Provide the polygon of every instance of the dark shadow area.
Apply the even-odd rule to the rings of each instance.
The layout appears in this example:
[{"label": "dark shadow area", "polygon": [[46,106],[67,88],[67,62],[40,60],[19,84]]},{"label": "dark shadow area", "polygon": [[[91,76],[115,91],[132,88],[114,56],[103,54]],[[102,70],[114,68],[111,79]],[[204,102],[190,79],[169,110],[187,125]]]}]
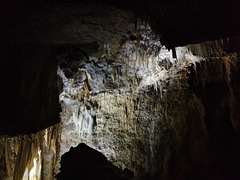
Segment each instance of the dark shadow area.
[{"label": "dark shadow area", "polygon": [[[238,90],[224,78],[225,74],[225,67],[222,68],[223,72],[222,73],[221,68],[215,68],[221,65],[222,61],[220,60],[215,61],[210,59],[210,62],[206,64],[207,63],[198,64],[196,70],[192,69],[191,75],[189,79],[189,83],[193,92],[200,98],[205,108],[206,113],[205,116],[205,122],[207,129],[209,137],[209,142],[211,147],[212,157],[212,162],[204,167],[200,169],[196,169],[187,179],[192,180],[200,180],[204,179],[219,180],[236,180],[240,179],[240,174],[239,170],[240,166],[240,136],[238,132],[235,128],[233,122],[239,123],[239,119],[231,115],[236,113],[236,109],[232,108],[231,99],[231,93],[232,89],[235,91],[240,91]],[[239,73],[239,68],[237,67],[231,71],[232,78],[236,78],[235,75]],[[219,75],[224,75],[221,79]],[[239,99],[235,101],[239,102]]]},{"label": "dark shadow area", "polygon": [[137,0],[124,0],[120,1],[104,0],[72,0],[68,1],[64,0],[41,0],[34,1],[26,0],[21,1],[11,0],[1,4],[0,14],[1,26],[0,32],[1,31],[10,27],[15,27],[25,21],[31,13],[38,11],[41,8],[50,4],[71,3],[81,3],[90,4],[103,3],[123,9],[134,11],[135,16],[150,24],[152,28],[161,38],[161,42],[169,48],[193,43],[197,43],[208,40],[212,40],[230,36],[239,35],[240,29],[239,19],[240,20],[239,10],[240,2],[236,0],[229,1],[221,0],[220,1],[216,0],[209,1],[205,0],[190,1],[184,0],[177,1],[155,0],[151,0],[147,1],[143,0],[135,1]]},{"label": "dark shadow area", "polygon": [[131,179],[134,175],[134,173],[128,169],[124,169],[123,171],[109,162],[103,154],[91,148],[82,142],[81,144],[74,148],[72,147],[69,152],[65,153],[62,157],[61,160],[61,164],[60,173],[56,175],[57,180],[70,180],[68,179],[75,180],[124,180]]},{"label": "dark shadow area", "polygon": [[59,122],[59,114],[61,110],[59,102],[58,103],[59,94],[57,86],[57,59],[53,48],[47,45],[20,43],[22,44],[6,45],[0,49],[4,50],[1,54],[1,77],[0,81],[1,87],[0,92],[1,101],[2,105],[0,111],[1,115],[0,124],[0,135],[9,135],[28,134],[35,133]]}]

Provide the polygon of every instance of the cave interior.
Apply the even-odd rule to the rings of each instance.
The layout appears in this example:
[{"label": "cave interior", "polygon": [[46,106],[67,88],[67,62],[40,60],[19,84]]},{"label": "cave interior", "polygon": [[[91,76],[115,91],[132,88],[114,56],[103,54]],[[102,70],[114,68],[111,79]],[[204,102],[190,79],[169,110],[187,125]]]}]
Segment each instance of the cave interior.
[{"label": "cave interior", "polygon": [[1,53],[0,79],[1,87],[0,152],[0,180],[20,180],[111,179],[188,180],[204,179],[219,180],[240,179],[240,21],[240,0],[212,0],[148,0],[123,0],[119,1],[103,0],[53,0],[47,1],[12,0],[1,3],[0,27]]}]

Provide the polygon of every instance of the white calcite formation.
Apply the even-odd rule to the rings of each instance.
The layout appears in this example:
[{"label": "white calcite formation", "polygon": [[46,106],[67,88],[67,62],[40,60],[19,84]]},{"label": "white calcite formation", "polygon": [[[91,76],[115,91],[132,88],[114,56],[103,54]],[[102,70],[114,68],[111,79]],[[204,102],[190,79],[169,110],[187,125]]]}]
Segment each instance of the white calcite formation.
[{"label": "white calcite formation", "polygon": [[[203,157],[209,157],[206,153],[208,134],[204,121],[206,110],[201,99],[194,94],[189,87],[189,75],[197,77],[196,83],[201,83],[204,89],[205,84],[215,81],[231,81],[231,68],[236,67],[237,59],[237,53],[223,54],[217,54],[221,57],[208,58],[221,51],[219,44],[217,49],[210,45],[223,41],[205,43],[214,50],[213,52],[199,48],[199,44],[176,48],[177,59],[172,57],[172,52],[160,44],[159,40],[155,39],[148,28],[143,27],[139,33],[140,39],[126,40],[119,49],[117,54],[106,53],[99,57],[86,57],[79,51],[73,61],[67,66],[62,65],[68,56],[58,55],[59,61],[57,72],[62,88],[59,98],[62,108],[60,123],[35,134],[10,137],[6,136],[0,136],[0,179],[7,180],[42,180],[51,180],[59,171],[59,163],[61,155],[80,143],[85,143],[89,146],[101,152],[113,163],[122,169],[126,167],[134,172],[136,176],[145,175],[153,175],[157,172],[163,172],[167,177],[172,167],[171,160],[178,155],[182,158],[192,158],[193,163],[206,163]],[[234,95],[235,89],[230,92],[230,100],[234,104],[230,107],[236,110],[238,101]],[[233,127],[238,131],[237,111],[233,111],[232,120]],[[177,168],[189,168],[187,164],[176,164]],[[78,67],[76,72],[71,70],[71,63]],[[191,51],[201,54],[202,56],[194,56]],[[195,71],[195,75],[191,75],[191,69]],[[209,71],[209,67],[213,67],[213,71]],[[113,56],[118,57],[113,60]]]},{"label": "white calcite formation", "polygon": [[152,175],[159,169],[166,171],[169,163],[171,154],[176,152],[181,146],[182,140],[185,136],[184,127],[187,123],[191,123],[189,117],[193,114],[198,117],[194,121],[195,130],[202,134],[200,138],[206,138],[205,129],[203,121],[204,117],[204,109],[200,100],[193,94],[188,89],[187,81],[190,67],[196,67],[196,63],[206,60],[193,55],[188,47],[177,47],[176,52],[177,58],[173,58],[171,50],[166,49],[147,27],[140,26],[135,40],[126,40],[119,49],[117,54],[112,54],[111,49],[107,49],[105,54],[100,57],[87,57],[81,54],[78,64],[76,60],[71,62],[78,66],[78,71],[68,78],[64,74],[71,71],[71,65],[63,67],[61,65],[64,61],[64,56],[59,56],[60,64],[57,71],[62,80],[63,90],[59,98],[62,106],[61,121],[62,130],[61,135],[60,154],[67,152],[71,146],[76,146],[82,142],[101,152],[113,163],[121,168],[128,168],[134,171],[135,175],[144,175],[148,174]]},{"label": "white calcite formation", "polygon": [[[133,16],[127,12],[99,5],[92,7],[77,6],[69,4],[64,6],[45,8],[28,21],[16,41],[22,41],[38,43],[49,43],[56,47],[60,47],[71,44],[76,48],[72,51],[62,49],[57,55],[58,61],[57,74],[59,78],[59,88],[60,92],[59,99],[62,108],[60,123],[35,134],[10,137],[6,136],[0,136],[0,179],[7,180],[41,180],[49,180],[54,179],[54,175],[58,172],[60,157],[73,146],[83,143],[103,153],[108,160],[122,169],[126,167],[134,172],[135,176],[160,174],[163,179],[170,176],[175,172],[180,174],[184,177],[186,169],[190,171],[192,167],[201,167],[206,164],[208,132],[204,120],[207,111],[202,100],[191,90],[188,82],[190,77],[203,86],[214,81],[231,81],[231,72],[238,57],[237,53],[226,53],[220,49],[228,40],[211,41],[204,44],[191,45],[182,47],[176,47],[176,58],[174,58],[172,50],[168,50],[160,43],[159,38],[152,33],[150,28],[138,23],[135,30]],[[240,106],[234,95],[236,88],[229,97],[235,104],[231,107],[236,109]],[[237,120],[233,118],[232,123],[238,131],[240,126]],[[34,33],[28,36],[28,30],[35,27]],[[237,110],[231,117],[239,117]],[[197,74],[200,69],[202,74]]]}]

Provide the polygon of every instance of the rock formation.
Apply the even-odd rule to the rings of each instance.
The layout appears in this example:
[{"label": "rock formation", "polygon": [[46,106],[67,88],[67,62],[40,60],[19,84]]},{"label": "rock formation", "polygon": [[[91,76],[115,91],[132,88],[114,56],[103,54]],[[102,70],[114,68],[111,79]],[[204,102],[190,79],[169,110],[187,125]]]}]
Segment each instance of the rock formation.
[{"label": "rock formation", "polygon": [[[238,179],[240,175],[238,171],[239,166],[240,120],[239,108],[240,104],[240,60],[239,56],[240,48],[239,36],[234,36],[200,43],[181,46],[174,48],[175,44],[165,46],[154,31],[154,23],[149,25],[134,17],[132,12],[100,4],[61,4],[47,6],[39,11],[32,14],[26,22],[17,28],[10,29],[4,35],[13,35],[2,41],[6,43],[3,55],[3,65],[11,69],[1,68],[3,75],[10,78],[1,80],[1,84],[5,85],[1,94],[5,106],[2,110],[3,118],[0,122],[0,179],[13,180],[27,179],[34,180],[67,179],[62,175],[68,172],[70,165],[64,165],[70,155],[76,157],[73,167],[74,171],[78,171],[77,163],[86,162],[90,157],[89,163],[94,166],[98,155],[107,165],[112,167],[84,174],[83,167],[79,168],[79,172],[74,172],[79,178],[86,179],[93,178],[93,174],[97,172],[103,175],[105,179],[112,178],[102,174],[110,172],[121,178],[131,179]],[[81,155],[86,150],[88,158]],[[131,177],[132,171],[136,177]],[[18,59],[18,62],[10,61]]]},{"label": "rock formation", "polygon": [[123,171],[110,163],[101,153],[93,149],[82,143],[80,143],[77,147],[73,148],[70,148],[69,152],[68,152],[62,156],[61,161],[61,169],[60,167],[61,172],[56,176],[58,180],[70,179],[74,180],[85,179],[93,179],[97,180],[108,179],[124,180],[129,179],[133,177],[133,172],[130,171],[126,169]]}]

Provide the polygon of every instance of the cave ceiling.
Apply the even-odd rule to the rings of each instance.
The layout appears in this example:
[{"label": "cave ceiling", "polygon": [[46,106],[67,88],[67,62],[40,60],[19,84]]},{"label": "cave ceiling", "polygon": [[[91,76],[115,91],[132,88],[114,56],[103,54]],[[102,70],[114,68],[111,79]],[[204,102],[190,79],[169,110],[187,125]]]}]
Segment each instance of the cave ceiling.
[{"label": "cave ceiling", "polygon": [[[192,1],[186,0],[178,0],[180,1],[173,0],[169,1],[163,0],[151,0],[147,1],[141,0],[140,1],[134,0],[127,1],[127,0],[118,1],[102,0],[98,1],[90,0],[91,1],[83,0],[74,0],[68,1],[64,0],[58,1],[54,0],[48,1],[34,1],[25,0],[20,2],[16,0],[12,0],[4,3],[1,7],[1,14],[2,30],[9,30],[8,27],[13,27],[27,19],[28,15],[50,4],[73,3],[98,4],[105,3],[119,8],[131,10],[134,14],[137,17],[148,23],[160,38],[162,43],[169,48],[188,44],[197,43],[202,41],[218,39],[229,36],[233,36],[239,34],[240,28],[240,13],[239,15],[240,2],[236,0],[229,1],[225,0],[213,0],[209,1],[205,0],[196,0]],[[92,9],[90,10],[94,12],[96,10]],[[4,37],[11,35],[9,34]]]}]

